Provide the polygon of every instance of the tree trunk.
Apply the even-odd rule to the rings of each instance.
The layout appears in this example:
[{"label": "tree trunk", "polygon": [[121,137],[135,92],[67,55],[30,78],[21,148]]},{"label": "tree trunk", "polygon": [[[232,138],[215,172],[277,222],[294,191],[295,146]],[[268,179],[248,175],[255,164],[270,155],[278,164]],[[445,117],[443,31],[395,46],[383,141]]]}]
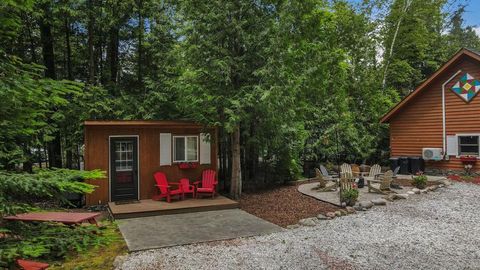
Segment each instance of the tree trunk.
[{"label": "tree trunk", "polygon": [[108,57],[109,64],[110,70],[110,79],[109,77],[110,82],[114,83],[114,85],[117,81],[118,71],[118,57],[119,35],[119,30],[118,26],[112,26],[109,31]]},{"label": "tree trunk", "polygon": [[93,84],[95,80],[94,56],[94,27],[95,19],[93,15],[93,1],[95,0],[88,0],[88,54],[88,58],[89,56],[88,65],[88,78],[87,82],[90,84]]},{"label": "tree trunk", "polygon": [[[45,77],[53,79],[56,79],[54,52],[53,42],[54,42],[51,29],[51,24],[49,20],[52,16],[50,7],[48,1],[42,5],[42,9],[44,13],[43,18],[39,22],[40,31],[42,47],[42,52],[43,60],[45,67]],[[62,167],[60,134],[57,132],[53,134],[54,138],[49,144],[48,149],[49,160],[50,166],[60,168]]]},{"label": "tree trunk", "polygon": [[138,77],[138,81],[141,85],[143,81],[143,66],[142,68],[143,62],[143,43],[144,27],[143,8],[143,2],[142,0],[138,0],[138,18],[139,22],[138,35],[138,74],[137,72]]},{"label": "tree trunk", "polygon": [[71,49],[70,36],[71,32],[69,19],[67,15],[68,14],[65,14],[64,25],[65,36],[65,40],[66,48],[65,46],[66,52],[66,58],[67,66],[66,64],[67,70],[67,79],[69,80],[73,80],[72,66],[71,55]]},{"label": "tree trunk", "polygon": [[28,35],[31,59],[32,64],[33,63],[37,63],[37,59],[36,48],[34,38],[32,33],[33,25],[30,15],[26,15],[25,18],[25,22],[27,26],[27,31]]},{"label": "tree trunk", "polygon": [[55,135],[55,136],[53,141],[49,142],[48,146],[49,164],[50,168],[62,168],[61,144],[61,142],[60,137],[58,133],[58,131]]},{"label": "tree trunk", "polygon": [[54,55],[53,38],[51,28],[51,24],[48,18],[52,17],[51,16],[51,12],[50,8],[46,2],[43,7],[44,16],[39,22],[40,33],[41,37],[42,49],[43,62],[45,67],[45,77],[53,79],[56,79],[56,75],[54,59]]},{"label": "tree trunk", "polygon": [[234,131],[231,135],[232,161],[231,183],[230,190],[230,194],[232,198],[236,200],[240,199],[242,188],[241,168],[240,133],[240,128],[241,127],[237,126]]},{"label": "tree trunk", "polygon": [[385,60],[385,66],[383,74],[382,83],[382,89],[385,90],[387,73],[393,51],[394,47],[402,20],[403,20],[403,16],[405,15],[413,0],[404,0],[404,4],[402,8],[401,13],[397,22],[395,29],[394,35],[391,42],[388,54]]}]

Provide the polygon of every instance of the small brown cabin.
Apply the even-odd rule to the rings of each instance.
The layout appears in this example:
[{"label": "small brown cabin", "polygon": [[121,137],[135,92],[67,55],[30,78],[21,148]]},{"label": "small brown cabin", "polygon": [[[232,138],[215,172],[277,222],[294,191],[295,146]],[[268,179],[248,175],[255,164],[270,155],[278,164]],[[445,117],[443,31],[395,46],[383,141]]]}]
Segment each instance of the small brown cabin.
[{"label": "small brown cabin", "polygon": [[409,156],[424,157],[426,170],[446,171],[451,170],[462,171],[467,162],[472,165],[474,170],[479,170],[480,166],[478,161],[480,154],[480,99],[477,95],[480,90],[480,54],[470,49],[461,49],[446,63],[380,119],[382,123],[390,123],[390,148],[392,157]]},{"label": "small brown cabin", "polygon": [[188,178],[192,182],[200,179],[202,171],[206,169],[217,169],[216,129],[212,128],[206,129],[201,125],[196,123],[183,121],[95,121],[84,121],[85,135],[85,148],[84,153],[86,170],[98,169],[106,171],[107,179],[91,180],[89,182],[99,187],[91,194],[87,195],[86,205],[103,204],[113,201],[122,201],[146,199],[150,199],[156,190],[154,184],[153,174],[157,171],[163,171],[170,182],[176,182],[182,178]]}]

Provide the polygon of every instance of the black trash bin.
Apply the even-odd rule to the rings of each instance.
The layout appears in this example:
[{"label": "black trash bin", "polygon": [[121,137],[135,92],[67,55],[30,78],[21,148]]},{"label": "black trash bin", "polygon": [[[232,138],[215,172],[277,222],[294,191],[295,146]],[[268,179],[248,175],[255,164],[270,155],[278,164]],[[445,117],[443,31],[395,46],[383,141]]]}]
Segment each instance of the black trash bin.
[{"label": "black trash bin", "polygon": [[410,172],[413,174],[415,174],[419,172],[423,172],[424,170],[424,162],[423,158],[419,157],[410,157],[408,158],[409,160]]},{"label": "black trash bin", "polygon": [[392,157],[389,159],[390,163],[390,168],[392,171],[396,171],[395,170],[399,165],[399,158],[397,157]]},{"label": "black trash bin", "polygon": [[400,157],[399,156],[398,161],[400,168],[400,174],[407,174],[407,176],[410,172],[409,161],[408,157]]}]

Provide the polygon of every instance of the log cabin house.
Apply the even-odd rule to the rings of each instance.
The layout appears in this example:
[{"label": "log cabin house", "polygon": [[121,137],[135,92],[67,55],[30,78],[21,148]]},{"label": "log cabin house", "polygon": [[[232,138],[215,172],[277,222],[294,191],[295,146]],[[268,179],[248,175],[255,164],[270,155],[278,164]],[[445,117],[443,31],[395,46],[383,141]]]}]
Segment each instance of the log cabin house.
[{"label": "log cabin house", "polygon": [[450,171],[463,171],[467,164],[473,165],[473,170],[480,170],[480,166],[478,161],[480,154],[480,98],[476,97],[480,89],[480,53],[465,48],[458,51],[452,58],[382,117],[380,122],[390,124],[390,148],[392,157],[422,157],[425,161],[425,171],[431,171],[439,173]]},{"label": "log cabin house", "polygon": [[201,125],[196,123],[183,121],[146,121],[142,120],[126,121],[101,121],[93,120],[84,122],[85,149],[84,153],[86,170],[98,169],[106,171],[107,179],[89,180],[91,184],[98,186],[92,194],[86,196],[86,205],[105,204],[109,202],[124,201],[132,201],[150,199],[156,190],[153,175],[156,171],[163,171],[170,182],[177,182],[181,178],[188,178],[191,182],[199,180],[204,169],[217,169],[216,129],[212,128],[206,129]]}]

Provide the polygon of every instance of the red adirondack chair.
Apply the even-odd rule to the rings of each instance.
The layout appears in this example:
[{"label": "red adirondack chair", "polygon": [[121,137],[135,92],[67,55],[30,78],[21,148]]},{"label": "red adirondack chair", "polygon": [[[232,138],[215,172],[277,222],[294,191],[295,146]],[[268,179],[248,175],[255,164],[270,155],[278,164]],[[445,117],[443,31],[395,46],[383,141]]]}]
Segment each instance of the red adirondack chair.
[{"label": "red adirondack chair", "polygon": [[[196,196],[197,198],[199,194],[212,194],[212,198],[214,198],[216,191],[216,185],[219,183],[216,179],[216,172],[213,170],[204,170],[202,174],[202,179],[203,180],[194,182],[194,184],[196,187]],[[201,183],[201,187],[199,187],[200,182]]]},{"label": "red adirondack chair", "polygon": [[[156,185],[155,185],[158,189],[158,193],[151,198],[154,200],[159,200],[162,198],[166,198],[167,202],[170,203],[171,201],[171,197],[173,196],[177,196],[181,199],[184,199],[184,193],[183,191],[180,183],[168,182],[167,179],[166,175],[162,172],[157,172],[154,174],[155,182],[156,180]],[[178,187],[179,188],[171,190],[171,185],[177,185]]]},{"label": "red adirondack chair", "polygon": [[195,189],[194,185],[191,185],[189,179],[185,178],[183,178],[179,180],[180,184],[184,194],[192,194],[192,198],[195,198]]}]

